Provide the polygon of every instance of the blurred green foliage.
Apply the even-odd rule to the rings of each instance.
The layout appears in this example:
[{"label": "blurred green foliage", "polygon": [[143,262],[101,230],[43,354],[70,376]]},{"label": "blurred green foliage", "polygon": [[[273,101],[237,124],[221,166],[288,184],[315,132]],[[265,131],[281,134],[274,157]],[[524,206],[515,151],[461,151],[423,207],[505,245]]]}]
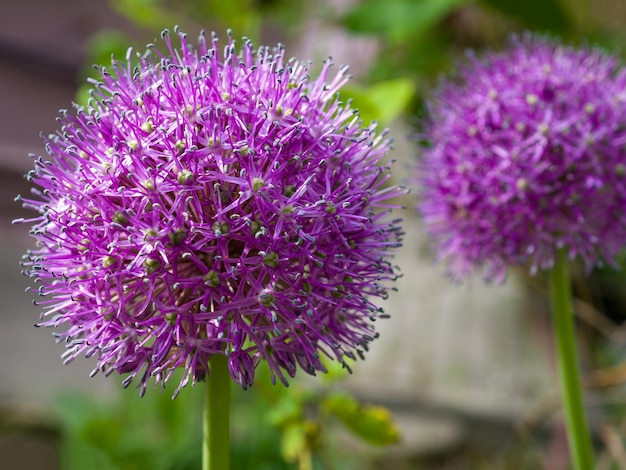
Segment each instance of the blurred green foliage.
[{"label": "blurred green foliage", "polygon": [[439,23],[458,6],[468,1],[466,0],[366,0],[355,5],[343,18],[343,24],[352,33],[376,35],[395,45],[405,44],[412,39],[422,36]]},{"label": "blurred green foliage", "polygon": [[[370,69],[368,81],[372,83],[402,77],[413,81],[418,103],[440,74],[449,72],[468,47],[476,49],[501,47],[511,33],[529,30],[562,36],[571,40],[579,37],[583,28],[585,33],[592,34],[594,30],[591,21],[587,18],[584,24],[577,20],[581,13],[572,10],[581,8],[581,0],[364,0],[356,3],[341,19],[341,25],[354,35],[375,37],[380,45],[380,51]],[[407,108],[411,113],[416,112],[414,108]]]},{"label": "blurred green foliage", "polygon": [[65,397],[61,402],[58,412],[62,430],[61,469],[66,470],[92,469],[97,470],[131,470],[148,469],[163,470],[196,468],[201,459],[200,422],[202,406],[198,390],[192,389],[184,399],[172,400],[170,394],[153,391],[146,400],[129,390],[122,392],[116,401],[108,402],[98,402],[87,396],[74,395]]},{"label": "blurred green foliage", "polygon": [[[182,31],[213,30],[223,35],[226,29],[232,29],[235,37],[247,36],[260,45],[268,36],[288,43],[302,33],[302,27],[306,21],[316,21],[344,28],[349,34],[373,37],[379,44],[378,52],[371,60],[369,71],[342,90],[342,99],[351,99],[353,107],[358,109],[365,123],[376,120],[387,126],[400,116],[413,114],[419,109],[422,97],[440,74],[449,71],[466,48],[499,47],[511,31],[528,29],[575,38],[581,34],[581,23],[575,20],[582,14],[573,12],[583,0],[405,0],[363,0],[355,3],[342,14],[335,13],[331,4],[312,5],[304,0],[233,0],[226,2],[215,0],[109,0],[111,7],[132,23],[140,34],[130,37],[118,31],[106,31],[94,36],[87,46],[89,63],[110,65],[111,54],[123,59],[129,45],[143,52],[146,42],[155,41],[161,30],[179,25]],[[87,102],[89,85],[80,88],[77,101],[83,105]],[[84,76],[98,77],[98,72],[86,67]],[[593,36],[594,26],[588,22],[583,25],[586,32]]]},{"label": "blurred green foliage", "polygon": [[368,443],[375,445],[385,445],[394,444],[398,442],[400,438],[398,429],[393,426],[393,421],[389,410],[381,406],[371,405],[364,405],[360,403],[353,397],[347,394],[339,392],[328,396],[322,401],[322,407],[327,413],[335,415],[352,433]]},{"label": "blurred green foliage", "polygon": [[[560,36],[568,41],[579,42],[583,36],[599,44],[614,49],[619,42],[619,35],[611,33],[590,14],[592,0],[364,0],[352,2],[348,8],[338,8],[331,2],[307,2],[303,0],[231,0],[227,2],[216,0],[109,0],[111,7],[135,26],[138,33],[130,38],[115,30],[97,34],[88,45],[88,63],[109,64],[111,52],[118,58],[124,58],[126,45],[131,45],[143,52],[146,42],[154,42],[161,30],[179,25],[182,31],[214,30],[220,35],[231,28],[235,37],[247,36],[257,44],[272,44],[279,40],[287,44],[296,43],[309,24],[321,24],[342,29],[356,37],[370,37],[378,43],[378,50],[366,74],[356,77],[355,82],[342,90],[342,98],[351,99],[366,123],[374,119],[386,125],[401,116],[411,116],[420,110],[423,97],[441,74],[449,72],[468,47],[476,49],[501,47],[511,33],[531,30]],[[86,104],[87,88],[81,88],[78,99],[79,103]],[[92,69],[85,69],[85,75],[98,76]],[[330,50],[323,55],[333,55]]]},{"label": "blurred green foliage", "polygon": [[201,0],[109,0],[112,8],[135,24],[151,31],[159,32],[165,28],[171,28],[176,24],[180,25],[183,30],[196,29],[194,26],[221,31],[231,29],[256,41],[260,39],[261,30],[264,24],[270,19],[275,22],[284,25],[295,22],[300,18],[305,3],[300,0]]},{"label": "blurred green foliage", "polygon": [[541,30],[557,32],[565,32],[572,26],[569,15],[561,1],[557,0],[484,0],[485,4],[505,14],[518,19],[523,26],[536,30]]},{"label": "blurred green foliage", "polygon": [[388,125],[404,113],[410,104],[415,92],[413,84],[411,80],[404,78],[392,79],[379,82],[366,87],[353,84],[348,84],[341,91],[341,95],[342,99],[351,101],[351,105],[359,111],[360,116],[366,124],[371,121],[379,121],[384,125]]},{"label": "blurred green foliage", "polygon": [[[312,387],[295,379],[289,388],[270,385],[268,367],[260,366],[255,386],[245,392],[238,388],[233,389],[231,468],[250,468],[264,470],[327,468],[322,462],[332,461],[336,468],[352,468],[349,455],[344,455],[330,436],[342,426],[358,439],[372,445],[389,445],[397,442],[400,436],[389,411],[384,407],[362,403],[335,387],[346,375],[340,365],[328,364],[330,371],[320,386]],[[68,395],[61,400],[57,411],[61,429],[61,470],[190,470],[196,468],[200,460],[203,383],[182,391],[176,399],[172,400],[172,386],[163,390],[149,390],[142,399],[135,390],[122,390],[113,400],[102,402],[82,395]]]}]

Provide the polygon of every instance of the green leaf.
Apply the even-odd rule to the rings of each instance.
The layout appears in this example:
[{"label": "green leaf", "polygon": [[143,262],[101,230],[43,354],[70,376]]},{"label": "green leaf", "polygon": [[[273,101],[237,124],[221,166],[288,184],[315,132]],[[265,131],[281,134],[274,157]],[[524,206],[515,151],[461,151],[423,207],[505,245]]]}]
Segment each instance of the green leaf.
[{"label": "green leaf", "polygon": [[348,430],[367,443],[375,445],[389,445],[399,442],[399,432],[393,421],[392,415],[387,408],[381,406],[369,404],[362,405],[354,398],[344,393],[335,393],[325,398],[322,405],[328,412],[336,416]]},{"label": "green leaf", "polygon": [[[337,382],[347,377],[349,373],[345,366],[343,364],[336,360],[331,359],[326,356],[321,356],[321,360],[323,364],[327,371],[326,373],[320,376],[323,381],[329,384]],[[351,359],[346,358],[347,362]]]},{"label": "green leaf", "polygon": [[435,26],[447,15],[460,4],[467,3],[472,0],[367,0],[356,5],[343,19],[344,24],[351,32],[370,34],[380,34],[394,41],[401,41],[409,37],[414,37]]},{"label": "green leaf", "polygon": [[283,431],[281,439],[281,454],[285,461],[291,463],[296,462],[304,458],[309,454],[306,425],[302,422],[298,422],[286,427]]},{"label": "green leaf", "polygon": [[346,102],[350,100],[351,108],[358,111],[360,117],[365,124],[375,120],[378,120],[379,115],[379,111],[374,103],[369,98],[366,88],[361,87],[354,85],[346,85],[341,89],[340,94],[342,101]]},{"label": "green leaf", "polygon": [[269,423],[275,426],[284,426],[289,423],[300,420],[304,411],[304,402],[294,393],[284,395],[268,410],[267,417]]},{"label": "green leaf", "polygon": [[111,7],[118,13],[134,23],[138,25],[155,31],[159,31],[174,24],[179,24],[182,19],[172,11],[166,11],[163,7],[163,0],[110,0]]},{"label": "green leaf", "polygon": [[352,100],[352,107],[358,110],[360,116],[365,123],[375,120],[379,121],[382,125],[387,125],[400,116],[408,107],[415,94],[415,87],[413,81],[409,79],[400,78],[381,82],[366,88],[353,85],[347,86],[342,89],[341,94],[342,99],[348,99]]},{"label": "green leaf", "polygon": [[528,26],[534,29],[561,31],[568,28],[570,21],[568,14],[559,0],[483,0],[484,3],[497,10],[508,15],[521,19]]},{"label": "green leaf", "polygon": [[267,411],[266,418],[272,425],[281,427],[297,421],[302,421],[305,411],[306,406],[310,403],[315,400],[316,392],[309,388],[295,386],[288,389],[287,393],[282,393]]},{"label": "green leaf", "polygon": [[382,123],[386,124],[391,122],[401,115],[408,107],[415,94],[415,88],[413,80],[400,78],[378,83],[370,87],[368,91],[369,98],[378,111],[379,119]]}]

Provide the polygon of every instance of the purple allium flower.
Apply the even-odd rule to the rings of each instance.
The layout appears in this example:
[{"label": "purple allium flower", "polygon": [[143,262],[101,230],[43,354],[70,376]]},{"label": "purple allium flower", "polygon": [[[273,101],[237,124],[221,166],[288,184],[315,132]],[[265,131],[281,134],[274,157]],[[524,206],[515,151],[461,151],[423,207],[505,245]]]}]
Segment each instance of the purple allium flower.
[{"label": "purple allium flower", "polygon": [[525,35],[521,38],[514,38],[506,52],[488,54],[483,58],[470,57],[457,76],[437,89],[429,105],[429,115],[422,137],[427,143],[419,171],[421,190],[419,207],[440,259],[447,261],[450,273],[459,280],[474,269],[482,270],[487,279],[502,280],[508,264],[528,265],[531,273],[552,267],[556,248],[567,247],[571,258],[580,257],[588,270],[604,262],[611,263],[626,241],[626,74],[616,59],[598,50],[565,47],[552,40]]},{"label": "purple allium flower", "polygon": [[285,58],[283,47],[255,49],[245,40],[239,54],[231,37],[221,53],[215,36],[208,45],[201,34],[197,48],[190,46],[181,32],[178,50],[165,32],[166,53],[149,46],[149,54],[138,56],[136,66],[118,63],[103,71],[88,108],[62,114],[62,130],[46,139],[49,160],[38,157],[28,178],[40,188],[24,205],[39,212],[32,233],[39,245],[25,259],[26,273],[41,284],[44,326],[67,328],[56,336],[67,343],[66,363],[81,355],[97,357],[95,372],[128,374],[125,387],[137,376],[143,392],[150,377],[164,384],[177,367],[186,371],[178,388],[207,376],[209,358],[214,354],[227,354],[232,379],[244,388],[252,385],[258,363],[268,361],[273,380],[295,375],[298,365],[309,374],[325,370],[320,354],[339,360],[361,356],[376,335],[371,321],[387,315],[370,299],[388,296],[384,283],[397,277],[389,261],[390,249],[400,245],[399,220],[387,220],[393,198],[403,190],[389,185],[389,167],[378,165],[390,145],[372,126],[363,127],[355,111],[338,100],[337,91],[348,80],[344,66],[332,77],[330,60],[324,63],[317,79],[309,79],[310,64]]}]

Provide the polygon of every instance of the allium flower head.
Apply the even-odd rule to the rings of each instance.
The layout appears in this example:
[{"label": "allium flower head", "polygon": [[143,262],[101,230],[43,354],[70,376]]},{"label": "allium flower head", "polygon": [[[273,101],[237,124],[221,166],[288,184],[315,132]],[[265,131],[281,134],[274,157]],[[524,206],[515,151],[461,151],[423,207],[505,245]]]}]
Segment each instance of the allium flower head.
[{"label": "allium flower head", "polygon": [[178,388],[209,375],[208,360],[214,354],[227,354],[231,377],[244,388],[251,386],[259,361],[268,361],[273,380],[295,375],[298,366],[309,374],[326,370],[319,356],[323,354],[340,361],[362,355],[376,335],[371,322],[384,313],[371,299],[387,297],[385,282],[397,276],[389,261],[390,249],[400,244],[399,221],[387,219],[397,187],[388,186],[389,168],[378,164],[390,145],[372,126],[363,127],[355,111],[338,100],[337,91],[347,80],[345,66],[334,76],[326,60],[317,79],[309,79],[310,64],[285,58],[283,47],[256,49],[246,40],[239,51],[231,37],[221,50],[215,37],[208,43],[202,34],[196,47],[189,44],[181,32],[179,48],[165,31],[166,52],[153,47],[132,66],[128,60],[103,70],[88,107],[62,113],[62,130],[46,139],[49,159],[38,157],[29,177],[40,189],[23,204],[39,212],[32,232],[39,245],[25,259],[26,273],[39,282],[44,310],[42,326],[66,327],[57,337],[67,343],[66,363],[81,355],[97,357],[95,372],[127,374],[125,387],[137,376],[143,394],[149,377],[164,384],[177,367],[186,371]]},{"label": "allium flower head", "polygon": [[420,210],[440,258],[447,261],[450,272],[457,280],[476,268],[492,281],[502,279],[509,264],[529,265],[531,272],[552,267],[556,248],[566,247],[571,258],[580,257],[588,269],[605,262],[612,263],[616,254],[626,242],[626,74],[614,58],[599,50],[566,48],[553,41],[527,35],[513,40],[505,52],[488,54],[481,59],[470,57],[457,76],[437,89],[429,105],[430,115],[422,137],[427,143],[419,171],[421,190]]}]

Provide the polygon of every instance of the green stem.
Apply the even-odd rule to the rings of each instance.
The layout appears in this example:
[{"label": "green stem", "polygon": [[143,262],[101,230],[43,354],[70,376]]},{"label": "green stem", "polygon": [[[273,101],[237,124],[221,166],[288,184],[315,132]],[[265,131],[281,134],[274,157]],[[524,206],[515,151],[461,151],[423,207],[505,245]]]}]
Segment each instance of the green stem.
[{"label": "green stem", "polygon": [[573,314],[571,290],[566,249],[557,250],[555,264],[550,274],[550,286],[554,324],[557,346],[557,358],[564,412],[570,452],[574,470],[591,470],[593,466],[593,455],[589,431],[586,421],[582,393],[582,389],[576,345],[575,323]]},{"label": "green stem", "polygon": [[203,429],[202,470],[228,470],[230,466],[230,378],[227,357],[221,354],[214,354],[209,361],[210,372],[206,386],[205,406],[203,416]]}]

